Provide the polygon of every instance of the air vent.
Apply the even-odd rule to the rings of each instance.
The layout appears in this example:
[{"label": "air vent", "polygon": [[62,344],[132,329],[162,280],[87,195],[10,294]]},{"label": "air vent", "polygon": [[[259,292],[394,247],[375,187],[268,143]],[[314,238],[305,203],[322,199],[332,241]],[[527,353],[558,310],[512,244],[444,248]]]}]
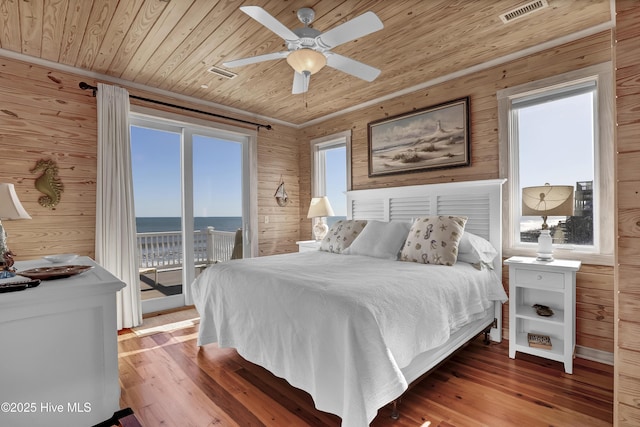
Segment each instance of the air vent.
[{"label": "air vent", "polygon": [[237,74],[230,71],[219,68],[215,66],[212,66],[212,67],[208,69],[208,71],[220,77],[228,79],[232,79],[236,77],[238,75]]},{"label": "air vent", "polygon": [[521,18],[541,9],[548,7],[547,0],[537,0],[528,3],[519,7],[515,9],[500,15],[500,19],[505,23],[507,23],[519,18]]}]

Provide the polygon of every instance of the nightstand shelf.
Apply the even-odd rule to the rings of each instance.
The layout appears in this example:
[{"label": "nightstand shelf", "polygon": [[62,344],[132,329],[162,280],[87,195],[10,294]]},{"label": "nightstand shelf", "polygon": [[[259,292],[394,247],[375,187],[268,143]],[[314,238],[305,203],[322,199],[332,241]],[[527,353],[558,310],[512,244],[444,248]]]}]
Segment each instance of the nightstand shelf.
[{"label": "nightstand shelf", "polygon": [[552,308],[555,313],[551,316],[546,317],[538,315],[533,307],[529,305],[518,305],[516,308],[516,318],[520,318],[525,319],[534,320],[538,322],[561,325],[564,323],[564,318],[565,314],[563,309]]},{"label": "nightstand shelf", "polygon": [[516,346],[515,350],[556,361],[563,362],[564,358],[563,350],[564,346],[564,340],[551,337],[552,347],[551,349],[547,349],[531,347],[528,346],[527,332],[522,333],[517,333],[516,340]]},{"label": "nightstand shelf", "polygon": [[[513,257],[506,260],[505,264],[509,266],[509,358],[515,358],[517,351],[565,363],[565,371],[571,374],[573,370],[573,360],[575,348],[575,293],[576,273],[582,265],[579,261],[560,260],[548,261],[539,261],[534,258],[524,257]],[[528,332],[550,336],[552,349],[530,347],[527,337]],[[554,313],[550,316],[539,316],[533,307],[534,303],[548,306]]]}]

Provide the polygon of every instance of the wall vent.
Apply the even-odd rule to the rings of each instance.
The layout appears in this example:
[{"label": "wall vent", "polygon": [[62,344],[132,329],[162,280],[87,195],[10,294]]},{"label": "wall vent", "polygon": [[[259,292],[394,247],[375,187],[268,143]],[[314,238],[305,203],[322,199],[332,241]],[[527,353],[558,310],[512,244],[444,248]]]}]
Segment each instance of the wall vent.
[{"label": "wall vent", "polygon": [[507,23],[519,18],[521,18],[549,6],[547,0],[535,0],[510,11],[500,15],[500,19],[505,23]]},{"label": "wall vent", "polygon": [[225,70],[215,66],[210,67],[207,71],[225,79],[231,79],[236,78],[237,74],[227,70]]}]

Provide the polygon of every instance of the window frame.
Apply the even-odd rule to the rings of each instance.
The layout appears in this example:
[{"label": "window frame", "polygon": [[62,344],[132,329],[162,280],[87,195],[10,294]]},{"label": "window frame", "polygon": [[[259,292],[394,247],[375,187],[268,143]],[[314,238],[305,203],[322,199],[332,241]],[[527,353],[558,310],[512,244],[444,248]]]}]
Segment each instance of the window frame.
[{"label": "window frame", "polygon": [[594,95],[595,122],[594,137],[594,225],[594,245],[589,247],[579,246],[554,247],[554,257],[565,259],[576,259],[590,264],[613,265],[614,261],[613,251],[615,234],[614,215],[614,122],[613,65],[611,61],[497,91],[499,130],[499,173],[501,178],[507,178],[503,195],[503,256],[535,256],[537,245],[533,243],[521,243],[519,237],[519,223],[521,196],[519,192],[519,157],[516,134],[512,105],[513,100],[544,94],[591,81],[595,81],[596,87]]},{"label": "window frame", "polygon": [[311,164],[311,197],[320,197],[326,195],[326,174],[325,151],[331,149],[344,146],[346,149],[346,174],[347,180],[346,187],[347,191],[351,191],[351,130],[338,133],[310,140]]},{"label": "window frame", "polygon": [[[321,197],[326,195],[326,151],[335,148],[345,147],[346,190],[351,191],[351,130],[341,132],[310,140],[310,154],[311,166],[310,170],[311,180],[311,198],[316,197]],[[315,220],[311,222],[311,230],[315,221]],[[345,205],[346,203],[346,194],[345,196]]]}]

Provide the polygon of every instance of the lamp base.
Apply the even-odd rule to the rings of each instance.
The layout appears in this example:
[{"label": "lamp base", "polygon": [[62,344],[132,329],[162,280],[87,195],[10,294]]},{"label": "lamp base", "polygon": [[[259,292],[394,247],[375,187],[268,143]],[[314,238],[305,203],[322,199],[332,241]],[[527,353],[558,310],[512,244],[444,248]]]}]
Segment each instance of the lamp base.
[{"label": "lamp base", "polygon": [[319,218],[313,228],[313,233],[316,240],[319,241],[323,240],[326,235],[328,231],[328,226],[324,223],[323,219]]},{"label": "lamp base", "polygon": [[[16,271],[12,267],[14,263],[13,256],[14,254],[8,248],[6,240],[7,240],[5,231],[0,221],[0,272],[5,271],[12,272]],[[6,278],[5,276],[1,278]]]},{"label": "lamp base", "polygon": [[11,278],[16,276],[16,273],[12,271],[2,269],[4,270],[0,270],[0,279],[4,279]]},{"label": "lamp base", "polygon": [[537,260],[542,261],[553,261],[553,249],[552,240],[549,229],[543,229],[538,239]]}]

